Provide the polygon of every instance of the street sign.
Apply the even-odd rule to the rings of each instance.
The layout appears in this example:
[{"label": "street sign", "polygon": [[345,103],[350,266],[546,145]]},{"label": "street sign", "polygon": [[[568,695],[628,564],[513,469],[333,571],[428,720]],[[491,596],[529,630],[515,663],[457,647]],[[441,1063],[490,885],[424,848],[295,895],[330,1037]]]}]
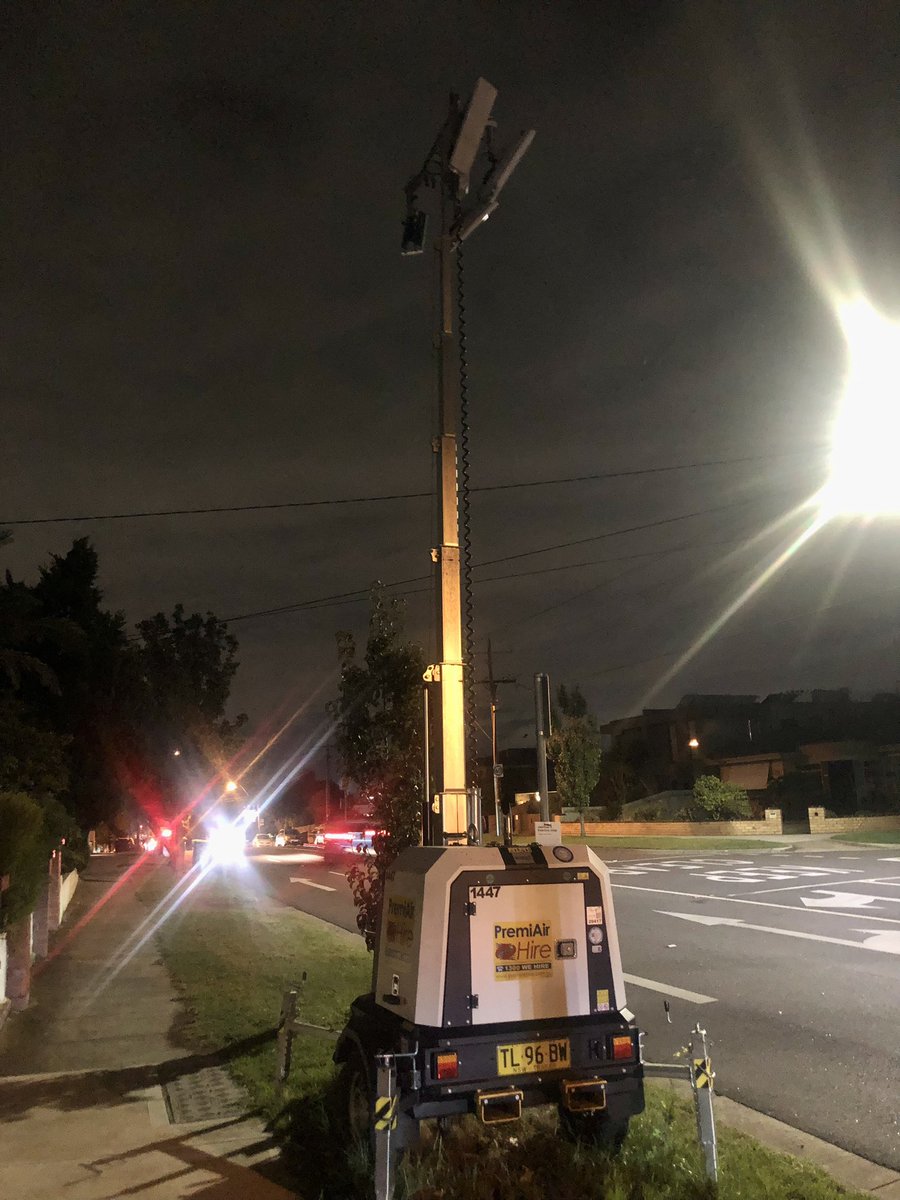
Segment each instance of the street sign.
[{"label": "street sign", "polygon": [[535,839],[537,844],[551,846],[561,844],[561,829],[559,821],[550,821],[544,822],[542,821],[535,824]]}]

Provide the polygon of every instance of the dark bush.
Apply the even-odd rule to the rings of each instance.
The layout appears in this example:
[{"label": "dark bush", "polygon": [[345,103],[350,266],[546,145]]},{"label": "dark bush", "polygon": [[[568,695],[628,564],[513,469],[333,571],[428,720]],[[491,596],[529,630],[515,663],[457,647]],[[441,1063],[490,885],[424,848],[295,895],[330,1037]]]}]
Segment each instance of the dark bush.
[{"label": "dark bush", "polygon": [[2,906],[0,910],[0,929],[13,924],[33,910],[42,885],[48,873],[49,842],[43,811],[40,805],[23,793],[0,792],[0,874],[9,876],[9,889],[2,894]]}]

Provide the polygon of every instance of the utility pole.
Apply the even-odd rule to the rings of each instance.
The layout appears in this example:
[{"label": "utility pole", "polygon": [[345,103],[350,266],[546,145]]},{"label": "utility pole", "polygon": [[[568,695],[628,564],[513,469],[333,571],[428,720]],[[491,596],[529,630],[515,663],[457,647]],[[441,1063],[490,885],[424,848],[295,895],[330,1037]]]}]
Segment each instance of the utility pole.
[{"label": "utility pole", "polygon": [[331,800],[330,779],[330,744],[327,740],[325,745],[326,759],[325,794],[325,821],[327,822],[330,818],[330,804]]},{"label": "utility pole", "polygon": [[549,675],[538,673],[534,675],[535,693],[535,719],[537,760],[541,813],[541,821],[546,822],[550,821],[548,772],[547,761],[547,739],[551,733],[551,708]]},{"label": "utility pole", "polygon": [[466,777],[464,671],[458,504],[459,343],[454,307],[458,247],[496,210],[500,191],[532,141],[534,131],[528,131],[502,159],[495,156],[489,139],[486,147],[487,170],[479,186],[470,194],[471,175],[489,124],[496,91],[485,79],[479,79],[464,112],[457,95],[451,93],[448,113],[422,168],[406,185],[407,208],[401,248],[404,255],[423,252],[428,216],[417,207],[420,190],[437,188],[439,195],[440,230],[436,243],[438,306],[437,350],[439,394],[439,429],[433,444],[436,460],[436,486],[439,499],[438,544],[432,551],[437,607],[437,661],[426,669],[425,680],[431,688],[437,730],[432,763],[436,791],[426,823],[428,840],[435,845],[464,842],[469,832],[469,797]]},{"label": "utility pole", "polygon": [[503,767],[499,760],[498,752],[497,723],[498,695],[499,685],[516,683],[516,679],[510,677],[495,679],[493,669],[492,643],[489,637],[487,644],[488,677],[487,682],[489,689],[490,705],[493,788],[495,812],[495,832],[502,837],[504,844],[508,844],[509,840],[508,818],[501,808],[500,794],[501,780],[503,776]]}]

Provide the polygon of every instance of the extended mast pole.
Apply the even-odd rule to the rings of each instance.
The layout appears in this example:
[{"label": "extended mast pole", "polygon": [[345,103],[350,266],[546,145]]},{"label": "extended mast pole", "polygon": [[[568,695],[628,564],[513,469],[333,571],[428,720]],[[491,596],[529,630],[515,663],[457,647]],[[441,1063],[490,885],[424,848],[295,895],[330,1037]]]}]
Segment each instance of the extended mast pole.
[{"label": "extended mast pole", "polygon": [[[406,186],[407,207],[402,246],[404,255],[423,252],[427,216],[418,206],[419,190],[438,188],[441,226],[435,244],[438,272],[438,328],[437,333],[439,428],[434,443],[439,508],[437,545],[433,550],[437,612],[437,654],[435,663],[426,669],[425,680],[431,690],[437,731],[431,764],[435,783],[424,825],[429,842],[437,845],[465,842],[470,829],[466,770],[464,665],[458,500],[459,344],[454,312],[457,270],[456,248],[496,210],[500,192],[533,139],[533,130],[523,134],[503,158],[497,158],[485,137],[497,91],[485,79],[478,79],[464,112],[455,93],[450,98],[448,115],[422,167]],[[471,192],[472,173],[483,148],[489,168]]]}]

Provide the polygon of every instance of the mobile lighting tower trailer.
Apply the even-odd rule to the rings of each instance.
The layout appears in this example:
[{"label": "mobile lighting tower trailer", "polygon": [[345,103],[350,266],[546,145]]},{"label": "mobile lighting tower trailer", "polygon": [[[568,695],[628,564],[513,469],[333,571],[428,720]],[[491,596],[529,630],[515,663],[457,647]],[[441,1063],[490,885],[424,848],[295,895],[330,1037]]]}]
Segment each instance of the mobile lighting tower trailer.
[{"label": "mobile lighting tower trailer", "polygon": [[[404,849],[387,874],[376,942],[372,992],[357,999],[336,1047],[344,1118],[351,1134],[375,1142],[377,1196],[390,1197],[396,1156],[415,1142],[420,1120],[474,1112],[485,1124],[516,1121],[528,1105],[555,1104],[566,1132],[616,1147],[623,1141],[630,1118],[644,1107],[639,1031],[627,1009],[608,869],[588,847],[480,846],[473,831],[466,774],[457,461],[460,357],[453,301],[459,246],[497,209],[499,193],[530,144],[534,131],[525,132],[505,155],[494,154],[491,118],[496,89],[480,78],[465,111],[452,95],[448,115],[419,173],[408,182],[403,252],[420,253],[425,247],[426,215],[418,206],[418,192],[433,188],[439,193],[441,228],[435,243],[438,272],[439,433],[434,442],[440,503],[439,544],[434,551],[439,661],[426,672],[436,711],[434,790],[426,807],[426,845]],[[484,174],[474,179],[476,158],[485,164]]]}]

